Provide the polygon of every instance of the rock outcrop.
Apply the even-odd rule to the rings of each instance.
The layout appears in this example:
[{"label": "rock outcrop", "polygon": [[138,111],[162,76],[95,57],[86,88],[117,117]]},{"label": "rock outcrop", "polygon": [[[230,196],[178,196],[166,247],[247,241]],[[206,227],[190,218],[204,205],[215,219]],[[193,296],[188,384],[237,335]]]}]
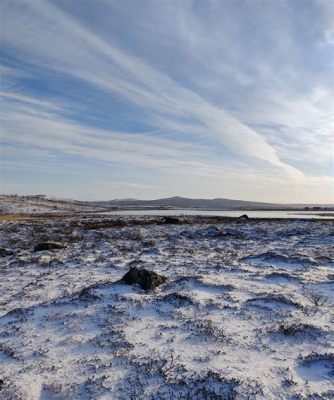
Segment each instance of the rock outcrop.
[{"label": "rock outcrop", "polygon": [[121,280],[123,283],[131,285],[138,284],[142,289],[146,290],[153,289],[158,286],[166,282],[167,278],[156,273],[145,269],[140,269],[133,266],[123,277]]}]

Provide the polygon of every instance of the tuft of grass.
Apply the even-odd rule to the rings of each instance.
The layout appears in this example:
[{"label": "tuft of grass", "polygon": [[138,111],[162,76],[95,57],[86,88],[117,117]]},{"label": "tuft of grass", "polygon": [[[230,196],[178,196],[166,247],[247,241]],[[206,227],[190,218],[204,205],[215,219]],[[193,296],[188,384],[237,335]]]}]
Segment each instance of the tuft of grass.
[{"label": "tuft of grass", "polygon": [[295,323],[291,324],[281,324],[277,330],[276,331],[277,333],[281,333],[286,336],[294,336],[298,334],[304,334],[302,333],[312,334],[316,335],[322,332],[321,328],[314,326],[310,324],[298,323]]},{"label": "tuft of grass", "polygon": [[313,305],[317,307],[321,307],[328,303],[328,298],[320,293],[311,292],[307,292],[306,291],[305,296]]}]

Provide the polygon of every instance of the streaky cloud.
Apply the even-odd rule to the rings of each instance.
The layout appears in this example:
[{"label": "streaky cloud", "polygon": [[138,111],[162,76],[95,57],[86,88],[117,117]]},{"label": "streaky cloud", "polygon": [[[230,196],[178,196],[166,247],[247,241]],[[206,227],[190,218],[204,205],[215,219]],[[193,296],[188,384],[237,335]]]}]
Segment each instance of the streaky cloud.
[{"label": "streaky cloud", "polygon": [[[80,22],[71,17],[51,3],[37,1],[24,3],[27,14],[22,18],[18,14],[7,9],[5,21],[8,25],[5,31],[5,40],[10,44],[32,57],[37,57],[47,68],[52,68],[86,81],[112,93],[117,93],[150,113],[166,116],[170,118],[189,117],[198,122],[199,126],[206,135],[213,135],[229,148],[240,155],[260,159],[282,169],[295,178],[299,178],[303,176],[302,172],[280,160],[274,147],[269,144],[258,132],[241,122],[225,110],[212,104],[193,91],[182,86],[167,75],[155,69],[136,57],[127,54],[85,28]],[[58,39],[58,46],[54,49],[50,49],[50,44],[55,35]],[[38,16],[38,20],[35,24],[36,18],[28,18],[32,15]]]}]

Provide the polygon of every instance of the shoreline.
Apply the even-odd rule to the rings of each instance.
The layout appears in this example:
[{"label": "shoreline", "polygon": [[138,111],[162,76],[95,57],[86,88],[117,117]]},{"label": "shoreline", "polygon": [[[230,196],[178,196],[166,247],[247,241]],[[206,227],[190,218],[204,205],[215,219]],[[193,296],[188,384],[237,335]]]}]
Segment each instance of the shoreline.
[{"label": "shoreline", "polygon": [[[134,222],[139,220],[143,222],[152,223],[159,223],[164,216],[165,215],[147,215],[115,214],[87,213],[65,213],[61,214],[41,213],[37,214],[25,213],[12,213],[8,214],[0,214],[0,222],[13,221],[23,221],[34,220],[38,221],[45,220],[76,220],[80,219],[87,220],[91,219],[105,221],[103,222],[124,220],[129,224],[131,220]],[[239,220],[240,216],[191,215],[179,215],[167,215],[179,218],[179,224],[206,223],[235,222]],[[319,214],[312,214],[315,218],[303,218],[304,214],[300,214],[300,217],[251,217],[239,223],[255,222],[270,221],[274,222],[289,221],[289,222],[298,220],[320,222],[333,222],[334,218],[334,214],[320,214],[327,218],[318,218]]]}]

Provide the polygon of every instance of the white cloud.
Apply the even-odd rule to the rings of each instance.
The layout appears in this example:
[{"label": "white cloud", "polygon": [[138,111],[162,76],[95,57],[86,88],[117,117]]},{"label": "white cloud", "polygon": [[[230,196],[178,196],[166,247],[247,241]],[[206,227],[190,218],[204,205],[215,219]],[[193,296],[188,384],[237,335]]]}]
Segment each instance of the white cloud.
[{"label": "white cloud", "polygon": [[[225,110],[210,103],[194,92],[181,86],[168,76],[149,66],[139,59],[129,55],[118,49],[110,43],[100,38],[84,27],[80,23],[49,3],[37,1],[25,3],[13,8],[11,3],[3,2],[5,30],[4,40],[10,45],[24,52],[30,59],[34,58],[48,67],[64,72],[77,78],[82,79],[105,90],[118,94],[139,106],[147,112],[170,118],[190,117],[197,122],[205,135],[209,134],[220,139],[223,144],[242,156],[251,157],[263,160],[286,171],[288,175],[298,179],[304,175],[295,168],[285,163],[279,159],[276,150],[257,132],[241,122]],[[51,46],[55,37],[57,41]]]},{"label": "white cloud", "polygon": [[324,38],[327,44],[332,45],[334,45],[334,4],[332,0],[318,0],[318,4],[319,4],[323,11],[323,16],[325,24],[324,34]]},{"label": "white cloud", "polygon": [[[42,70],[54,79],[80,80],[94,88],[94,92],[103,91],[105,99],[118,97],[124,104],[131,103],[135,118],[149,127],[145,133],[121,132],[110,129],[98,129],[70,118],[72,110],[81,108],[80,99],[74,104],[68,103],[65,92],[62,98],[35,97],[29,94],[29,89],[19,82],[21,69],[3,66],[0,71],[5,83],[2,94],[2,137],[6,142],[3,148],[8,157],[17,157],[17,164],[6,161],[6,168],[19,168],[21,154],[31,159],[33,152],[45,162],[43,169],[57,164],[57,153],[80,160],[94,160],[104,165],[101,169],[129,171],[126,196],[133,190],[145,189],[131,184],[148,185],[147,192],[154,193],[154,188],[160,188],[160,195],[169,195],[168,190],[175,189],[175,194],[188,195],[217,196],[218,191],[228,190],[231,197],[284,201],[287,197],[292,201],[318,195],[322,199],[333,195],[331,178],[311,176],[313,167],[323,175],[331,175],[327,165],[333,161],[333,88],[320,76],[322,71],[310,77],[303,68],[297,34],[304,33],[295,27],[289,3],[276,3],[257,15],[259,2],[247,9],[247,21],[256,22],[257,29],[245,38],[242,25],[228,15],[229,2],[208,2],[206,7],[212,11],[204,17],[195,13],[192,2],[152,2],[149,10],[133,11],[133,21],[122,25],[146,34],[148,42],[131,51],[108,34],[108,7],[122,9],[127,19],[130,11],[121,3],[105,2],[105,24],[88,25],[58,8],[61,3],[49,3],[37,0],[15,2],[3,0],[0,4],[2,16],[2,42],[16,59],[29,64],[29,80],[45,84],[37,75]],[[118,190],[121,178],[106,176],[104,182]],[[162,183],[146,184],[147,176],[160,175]],[[161,52],[154,57],[146,48],[152,43]],[[167,49],[176,60],[159,60]],[[150,171],[142,178],[138,170]],[[264,50],[260,46],[276,44]],[[331,27],[326,24],[324,36]],[[291,165],[298,166],[307,176]],[[108,115],[103,124],[108,127]]]},{"label": "white cloud", "polygon": [[31,96],[16,92],[4,91],[0,91],[0,97],[4,98],[2,99],[21,103],[34,106],[38,106],[42,109],[50,109],[54,110],[58,109],[59,110],[64,109],[62,105],[61,107],[57,102],[53,102],[45,99],[41,100]]},{"label": "white cloud", "polygon": [[153,167],[173,165],[173,160],[194,160],[206,154],[202,147],[155,137],[149,134],[139,134],[119,132],[93,128],[74,122],[58,113],[59,108],[57,104],[42,101],[25,96],[16,95],[17,98],[22,98],[26,100],[21,104],[4,104],[4,114],[2,120],[2,138],[12,143],[19,143],[50,151],[55,150],[92,159],[125,165]]}]

